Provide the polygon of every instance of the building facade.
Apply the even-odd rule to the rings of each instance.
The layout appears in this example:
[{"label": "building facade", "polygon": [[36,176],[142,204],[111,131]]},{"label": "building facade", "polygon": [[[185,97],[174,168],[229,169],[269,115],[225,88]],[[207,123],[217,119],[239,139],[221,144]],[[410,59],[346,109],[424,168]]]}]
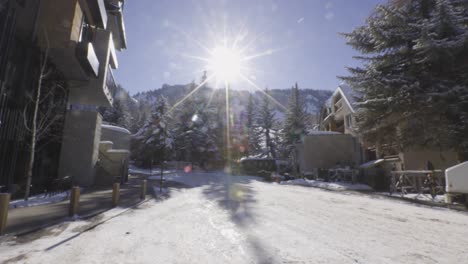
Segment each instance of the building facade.
[{"label": "building facade", "polygon": [[[53,78],[48,75],[43,79],[54,87],[60,87],[61,94],[56,95],[64,104],[59,109],[60,115],[54,122],[54,144],[44,144],[44,153],[36,153],[33,181],[33,191],[37,185],[44,189],[51,180],[70,179],[76,184],[87,186],[94,184],[95,167],[98,159],[102,118],[96,108],[100,106],[112,106],[114,93],[116,86],[112,71],[118,68],[117,52],[126,49],[126,38],[123,18],[124,0],[38,0],[34,1],[14,0],[7,0],[0,2],[0,139],[0,186],[12,192],[22,187],[26,167],[29,135],[27,127],[32,117],[28,97],[36,94],[41,66],[47,64],[47,72],[53,72]],[[47,180],[39,175],[47,175]],[[49,134],[44,140],[51,139]],[[45,85],[44,91],[50,88]],[[41,104],[45,105],[42,99]]]},{"label": "building facade", "polygon": [[335,91],[331,97],[321,109],[319,121],[319,129],[322,131],[336,132],[350,135],[358,141],[360,146],[360,163],[365,164],[364,168],[368,169],[372,167],[373,161],[380,161],[374,164],[377,164],[386,170],[392,169],[397,170],[425,170],[429,161],[436,169],[444,170],[457,163],[457,155],[455,151],[444,149],[438,149],[428,146],[405,146],[399,147],[390,142],[366,142],[356,127],[356,112],[358,108],[357,100],[360,96],[347,85],[340,85]]},{"label": "building facade", "polygon": [[339,132],[345,134],[349,134],[355,136],[357,135],[355,131],[354,125],[355,121],[355,112],[356,104],[355,99],[357,95],[349,86],[342,84],[334,91],[331,97],[327,100],[325,104],[320,111],[319,130],[324,131],[328,131]]}]

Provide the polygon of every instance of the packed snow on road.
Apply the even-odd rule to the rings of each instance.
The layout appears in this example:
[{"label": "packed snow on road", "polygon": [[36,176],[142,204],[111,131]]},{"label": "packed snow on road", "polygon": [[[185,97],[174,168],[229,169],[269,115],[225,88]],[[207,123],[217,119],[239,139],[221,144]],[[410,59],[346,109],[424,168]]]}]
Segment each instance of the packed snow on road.
[{"label": "packed snow on road", "polygon": [[253,177],[231,176],[220,173],[177,173],[167,177],[167,189],[164,198],[153,199],[133,209],[116,208],[92,219],[64,223],[25,237],[3,239],[0,245],[0,262],[37,263],[160,263],[468,263],[468,214],[439,208],[432,208],[372,195],[347,191],[335,192],[310,187],[274,184],[262,181]]}]

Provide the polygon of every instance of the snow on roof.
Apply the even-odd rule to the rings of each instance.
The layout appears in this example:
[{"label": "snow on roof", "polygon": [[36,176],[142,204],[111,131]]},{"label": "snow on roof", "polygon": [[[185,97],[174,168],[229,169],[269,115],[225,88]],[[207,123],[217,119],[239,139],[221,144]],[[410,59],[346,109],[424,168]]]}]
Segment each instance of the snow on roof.
[{"label": "snow on roof", "polygon": [[129,130],[125,129],[126,128],[116,126],[108,125],[103,124],[102,126],[101,124],[101,128],[107,129],[130,135],[131,134]]},{"label": "snow on roof", "polygon": [[332,131],[309,131],[309,135],[332,135],[341,134],[343,133]]},{"label": "snow on roof", "polygon": [[367,162],[360,165],[359,168],[370,168],[375,166],[383,162],[385,160],[383,159],[379,159],[375,160],[372,160]]},{"label": "snow on roof", "polygon": [[250,160],[269,160],[267,161],[276,160],[273,158],[268,158],[252,157],[243,157],[239,160],[241,161]]},{"label": "snow on roof", "polygon": [[349,86],[343,83],[341,84],[340,84],[334,94],[334,96],[337,92],[341,92],[342,95],[345,100],[348,104],[351,110],[354,112],[356,105],[356,98],[360,98],[360,94],[354,90]]},{"label": "snow on roof", "polygon": [[129,150],[119,149],[111,149],[106,152],[108,153],[125,153],[123,154],[128,153],[130,152]]}]

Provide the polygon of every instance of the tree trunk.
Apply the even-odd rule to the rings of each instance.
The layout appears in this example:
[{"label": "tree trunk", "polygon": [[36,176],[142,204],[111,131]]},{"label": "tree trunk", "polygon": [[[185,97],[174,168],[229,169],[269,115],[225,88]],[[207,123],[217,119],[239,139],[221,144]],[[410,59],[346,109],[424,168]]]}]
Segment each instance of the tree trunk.
[{"label": "tree trunk", "polygon": [[268,129],[267,128],[265,132],[266,142],[266,146],[268,150],[269,156],[270,154],[272,158],[276,159],[276,155],[272,141],[271,137],[270,136],[270,130]]},{"label": "tree trunk", "polygon": [[45,60],[43,63],[40,73],[38,82],[37,91],[34,107],[34,111],[31,129],[31,133],[30,154],[28,166],[27,171],[27,176],[25,194],[24,198],[27,202],[30,194],[30,189],[32,180],[32,176],[33,170],[36,147],[37,135],[37,121],[41,94],[42,82],[46,65],[47,51],[46,52]]},{"label": "tree trunk", "polygon": [[29,197],[30,193],[30,189],[32,178],[32,173],[34,164],[35,152],[36,139],[37,131],[37,121],[38,111],[41,93],[42,79],[43,70],[41,70],[41,74],[39,78],[37,93],[35,102],[34,113],[31,130],[32,130],[30,152],[30,157],[28,165],[27,176],[25,195],[24,199],[27,201]]}]

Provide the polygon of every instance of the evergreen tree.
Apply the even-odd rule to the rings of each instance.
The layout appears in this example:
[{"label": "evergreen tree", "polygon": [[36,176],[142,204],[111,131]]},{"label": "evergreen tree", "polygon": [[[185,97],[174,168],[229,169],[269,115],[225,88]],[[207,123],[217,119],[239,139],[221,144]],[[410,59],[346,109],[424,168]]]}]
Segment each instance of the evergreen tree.
[{"label": "evergreen tree", "polygon": [[[196,163],[203,167],[207,161],[215,159],[219,153],[216,143],[216,133],[212,133],[216,126],[214,123],[216,119],[213,107],[208,107],[206,98],[204,98],[194,93],[180,105],[176,108],[175,113],[174,125],[173,132],[175,140],[176,155],[176,159]],[[190,85],[190,92],[195,88],[195,82]]]},{"label": "evergreen tree", "polygon": [[287,156],[294,149],[294,145],[300,143],[303,136],[307,134],[307,107],[304,100],[301,96],[297,83],[292,87],[290,96],[288,102],[288,108],[286,114],[286,118],[284,122],[283,133],[283,145]]},{"label": "evergreen tree", "polygon": [[248,140],[247,139],[248,144],[246,152],[247,156],[253,156],[257,155],[261,153],[261,144],[260,146],[261,138],[261,131],[259,131],[259,128],[256,123],[257,121],[257,110],[255,106],[255,102],[252,94],[249,94],[248,104],[246,110],[246,121],[245,128]]},{"label": "evergreen tree", "polygon": [[168,106],[167,101],[164,97],[160,96],[155,103],[150,117],[144,125],[134,136],[134,148],[132,152],[137,160],[141,161],[145,165],[150,165],[152,161],[157,161],[161,162],[170,157],[172,146],[172,139],[168,129],[168,124],[171,122],[170,117],[167,113]]},{"label": "evergreen tree", "polygon": [[348,44],[365,55],[356,58],[364,61],[364,67],[349,68],[351,76],[341,77],[363,96],[358,99],[359,110],[357,118],[359,130],[367,140],[393,142],[401,148],[407,147],[413,144],[425,144],[438,146],[467,147],[468,143],[466,135],[467,130],[468,96],[468,29],[467,0],[408,0],[406,1],[390,1],[385,5],[378,5],[373,15],[368,18],[365,25],[357,28],[349,34],[344,34]]},{"label": "evergreen tree", "polygon": [[269,90],[265,88],[264,94],[257,119],[257,123],[260,128],[262,133],[264,137],[264,144],[265,148],[264,155],[268,157],[277,158],[276,152],[275,135],[274,137],[276,121],[275,114],[273,107],[270,105]]},{"label": "evergreen tree", "polygon": [[131,97],[128,93],[122,86],[118,85],[114,99],[113,106],[109,107],[99,107],[99,111],[102,116],[104,121],[112,125],[123,127],[128,129],[133,132],[136,132],[144,123],[139,126],[136,124],[139,119],[140,112],[137,104]]}]

